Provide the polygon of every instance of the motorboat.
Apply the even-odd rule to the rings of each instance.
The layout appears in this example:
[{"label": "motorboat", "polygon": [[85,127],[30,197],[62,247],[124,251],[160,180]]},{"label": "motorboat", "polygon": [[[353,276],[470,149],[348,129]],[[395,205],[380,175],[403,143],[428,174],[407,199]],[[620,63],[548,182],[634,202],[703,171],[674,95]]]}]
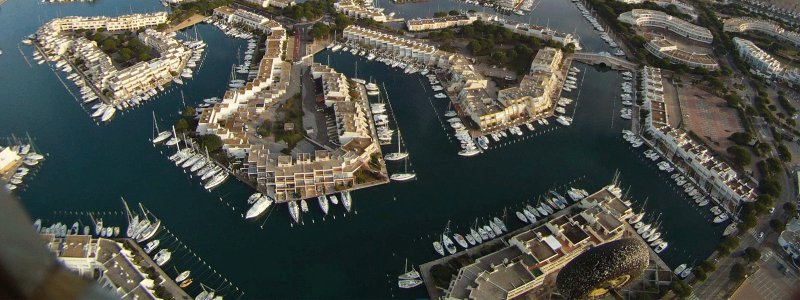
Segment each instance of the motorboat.
[{"label": "motorboat", "polygon": [[433,244],[434,250],[438,253],[443,256],[445,255],[444,250],[440,242],[438,241],[434,241]]},{"label": "motorboat", "polygon": [[468,243],[465,238],[461,234],[455,233],[453,236],[455,240],[461,247],[465,248],[465,249],[469,247]]},{"label": "motorboat", "polygon": [[154,250],[157,248],[160,243],[160,241],[156,239],[157,240],[153,240],[147,243],[144,249],[144,251],[148,254],[149,254]]},{"label": "motorboat", "polygon": [[175,278],[175,282],[181,282],[187,279],[188,279],[191,274],[191,270],[187,270],[182,272]]},{"label": "motorboat", "polygon": [[205,189],[210,191],[211,190],[225,182],[228,179],[229,175],[227,172],[223,172],[216,175],[209,180],[204,186]]},{"label": "motorboat", "polygon": [[342,203],[348,213],[349,212],[351,211],[352,203],[352,199],[349,192],[347,191],[341,193],[342,199]]},{"label": "motorboat", "polygon": [[523,222],[528,223],[529,221],[527,217],[522,213],[518,211],[515,213],[518,219]]},{"label": "motorboat", "polygon": [[450,238],[450,237],[445,234],[443,234],[442,237],[443,244],[448,253],[453,254],[457,253],[457,249],[455,245],[451,239]]},{"label": "motorboat", "polygon": [[263,213],[273,202],[270,198],[263,194],[251,207],[247,212],[245,218],[249,219],[257,217]]}]

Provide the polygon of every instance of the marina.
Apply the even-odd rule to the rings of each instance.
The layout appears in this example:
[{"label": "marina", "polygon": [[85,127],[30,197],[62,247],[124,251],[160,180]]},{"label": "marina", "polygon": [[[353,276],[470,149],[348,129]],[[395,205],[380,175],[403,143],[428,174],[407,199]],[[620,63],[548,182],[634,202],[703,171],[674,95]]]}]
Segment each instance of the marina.
[{"label": "marina", "polygon": [[[447,102],[435,100],[433,92],[419,88],[421,75],[409,75],[349,54],[324,52],[314,57],[321,64],[331,55],[330,66],[349,77],[355,77],[354,62],[359,61],[358,76],[386,83],[398,132],[402,133],[403,149],[411,154],[417,181],[384,185],[352,192],[358,214],[345,214],[341,204],[325,216],[316,199],[306,200],[310,211],[302,216],[305,226],[286,226],[291,218],[282,206],[279,214],[264,213],[253,225],[242,221],[249,207],[246,200],[255,192],[243,183],[231,180],[208,193],[165,158],[173,153],[153,151],[153,110],[162,132],[177,118],[181,98],[176,89],[166,91],[145,110],[133,110],[108,126],[99,127],[86,120],[84,111],[68,101],[70,94],[40,65],[29,66],[17,51],[5,51],[0,67],[16,75],[6,81],[20,89],[10,89],[0,102],[17,107],[14,112],[0,111],[0,126],[7,134],[28,131],[37,138],[37,145],[52,153],[66,153],[49,158],[27,189],[18,193],[24,206],[34,215],[67,210],[119,210],[118,194],[138,200],[162,219],[192,252],[184,256],[200,256],[219,273],[237,284],[245,298],[400,297],[425,297],[424,288],[400,289],[397,278],[407,256],[410,262],[423,262],[439,257],[430,245],[449,219],[452,231],[464,235],[476,216],[500,216],[508,206],[506,223],[518,222],[510,208],[525,196],[551,190],[553,182],[566,182],[584,173],[580,186],[588,190],[600,188],[617,169],[623,182],[631,186],[629,194],[637,211],[643,207],[649,216],[661,214],[662,236],[670,245],[659,255],[671,266],[704,259],[714,248],[725,226],[712,224],[710,211],[693,206],[668,176],[621,137],[621,130],[630,127],[609,100],[619,98],[620,73],[574,62],[581,72],[578,105],[572,126],[555,129],[534,123],[536,138],[519,137],[494,146],[504,148],[473,157],[466,166],[451,130],[442,115],[448,111]],[[200,24],[195,26],[209,49],[203,66],[183,87],[187,105],[200,105],[203,99],[221,95],[229,88],[227,80],[231,65],[240,63],[229,49],[247,48],[247,40],[230,38],[210,24]],[[11,34],[0,38],[0,49],[10,49],[41,25],[37,17],[57,14],[51,7],[23,2],[4,3],[2,13],[20,12],[0,22]],[[575,30],[569,19],[581,16],[571,2],[543,0],[534,13],[542,24],[546,13],[554,13],[550,24],[567,33]],[[115,7],[111,1],[99,1],[90,5],[79,3],[61,7],[63,15],[113,14]],[[401,16],[426,15],[430,7],[442,3],[442,9],[467,4],[447,1],[403,4],[404,9],[387,8]],[[589,49],[605,49],[606,43],[579,26],[582,47]],[[160,5],[156,1],[132,2],[133,9],[142,13]],[[319,250],[347,251],[348,255],[319,256]],[[358,285],[326,280],[332,278],[358,278]],[[197,271],[192,270],[192,287],[202,291]],[[182,255],[173,251],[168,267]],[[201,282],[215,289],[221,286],[218,282]],[[387,153],[396,151],[397,145],[383,147]],[[263,289],[263,282],[270,282],[275,288]],[[61,127],[41,120],[56,120]],[[226,298],[237,298],[236,294],[226,292]],[[109,170],[123,170],[109,177]],[[246,248],[237,241],[248,241]],[[520,176],[505,176],[511,171]]]}]

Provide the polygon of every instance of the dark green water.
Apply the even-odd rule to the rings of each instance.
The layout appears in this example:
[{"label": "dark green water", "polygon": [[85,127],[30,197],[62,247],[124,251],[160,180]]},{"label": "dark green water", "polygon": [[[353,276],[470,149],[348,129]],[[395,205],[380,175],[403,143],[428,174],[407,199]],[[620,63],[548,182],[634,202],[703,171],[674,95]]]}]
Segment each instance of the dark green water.
[{"label": "dark green water", "polygon": [[[330,65],[352,77],[356,59],[360,77],[385,82],[401,130],[411,154],[411,166],[420,178],[415,182],[386,185],[353,193],[355,214],[346,215],[340,205],[331,209],[334,214],[323,221],[316,203],[310,202],[312,212],[303,216],[305,225],[291,227],[286,209],[279,205],[267,218],[247,223],[241,218],[250,189],[232,180],[210,194],[167,160],[166,148],[153,148],[148,140],[151,133],[151,111],[155,111],[162,125],[173,122],[182,103],[177,88],[138,109],[117,116],[109,126],[97,126],[66,91],[46,65],[26,66],[16,45],[44,21],[59,15],[112,15],[161,9],[156,1],[99,0],[93,4],[40,5],[32,1],[10,0],[0,8],[0,47],[5,52],[0,58],[0,136],[29,133],[36,138],[36,145],[50,156],[19,197],[32,216],[71,223],[75,218],[53,211],[121,211],[119,196],[142,203],[164,220],[165,226],[214,269],[245,292],[243,298],[350,298],[425,297],[424,289],[399,290],[393,278],[402,269],[404,257],[419,264],[437,257],[429,244],[450,219],[454,230],[461,232],[476,219],[497,216],[509,207],[508,225],[513,228],[521,226],[511,212],[551,187],[583,177],[577,184],[591,191],[607,184],[617,169],[621,172],[622,185],[631,187],[630,195],[639,206],[648,198],[647,211],[660,213],[670,246],[662,255],[672,265],[703,258],[712,250],[723,228],[710,225],[709,213],[697,210],[678,194],[651,162],[642,160],[641,150],[631,150],[619,134],[628,124],[614,114],[621,108],[611,100],[618,96],[620,79],[616,72],[605,72],[579,65],[586,73],[573,127],[537,126],[537,135],[469,159],[457,156],[458,145],[451,141],[433,109],[441,113],[447,105],[421,86],[419,76],[409,76],[346,54],[330,54]],[[199,25],[198,32],[209,44],[208,56],[193,80],[183,87],[187,103],[197,103],[199,99],[220,95],[225,88],[231,64],[236,60],[235,51],[243,42],[226,37],[209,25]],[[556,15],[571,7],[577,24],[585,22],[567,0],[544,0],[536,14],[547,14],[544,8],[557,7]],[[183,248],[176,250],[170,265],[181,269],[198,265]],[[222,283],[210,275],[197,281],[216,286]],[[317,61],[328,61],[328,52],[317,55]],[[433,1],[404,9],[438,5]],[[22,47],[23,52],[30,57],[31,47]],[[599,43],[585,46],[603,48]]]}]

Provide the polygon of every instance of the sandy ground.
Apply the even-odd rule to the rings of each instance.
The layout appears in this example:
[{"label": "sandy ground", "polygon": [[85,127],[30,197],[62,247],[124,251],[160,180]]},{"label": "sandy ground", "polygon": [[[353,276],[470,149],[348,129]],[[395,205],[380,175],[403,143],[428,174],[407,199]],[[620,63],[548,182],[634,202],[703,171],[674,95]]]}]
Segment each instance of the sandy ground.
[{"label": "sandy ground", "polygon": [[723,151],[732,143],[727,139],[732,133],[744,131],[735,109],[728,107],[726,101],[705,91],[688,84],[685,79],[683,86],[678,89],[680,101],[680,107],[683,121],[682,125],[708,141],[714,150],[719,151]]}]

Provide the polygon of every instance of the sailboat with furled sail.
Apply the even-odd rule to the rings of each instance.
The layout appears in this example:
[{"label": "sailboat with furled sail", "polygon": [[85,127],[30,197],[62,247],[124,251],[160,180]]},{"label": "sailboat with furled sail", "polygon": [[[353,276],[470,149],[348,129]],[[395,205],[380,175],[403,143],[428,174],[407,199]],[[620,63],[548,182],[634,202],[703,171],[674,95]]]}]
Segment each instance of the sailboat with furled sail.
[{"label": "sailboat with furled sail", "polygon": [[154,144],[158,144],[164,141],[172,136],[172,132],[168,130],[162,131],[159,132],[159,130],[156,118],[154,112],[152,113],[153,117],[154,132],[154,136],[152,139],[152,143]]},{"label": "sailboat with furled sail", "polygon": [[407,168],[408,164],[408,160],[406,160],[405,163],[405,168],[403,173],[396,173],[391,175],[390,178],[391,180],[403,182],[406,181],[413,179],[416,177],[416,173],[409,173]]},{"label": "sailboat with furled sail", "polygon": [[127,237],[131,238],[135,237],[134,233],[136,232],[139,224],[139,216],[131,212],[125,200],[121,197],[126,213],[127,220],[129,225],[126,232]]},{"label": "sailboat with furled sail", "polygon": [[384,159],[388,161],[396,161],[404,159],[408,157],[410,155],[406,152],[403,152],[401,148],[402,146],[402,140],[401,135],[398,127],[398,148],[397,152],[390,153],[386,155],[385,155]]}]

